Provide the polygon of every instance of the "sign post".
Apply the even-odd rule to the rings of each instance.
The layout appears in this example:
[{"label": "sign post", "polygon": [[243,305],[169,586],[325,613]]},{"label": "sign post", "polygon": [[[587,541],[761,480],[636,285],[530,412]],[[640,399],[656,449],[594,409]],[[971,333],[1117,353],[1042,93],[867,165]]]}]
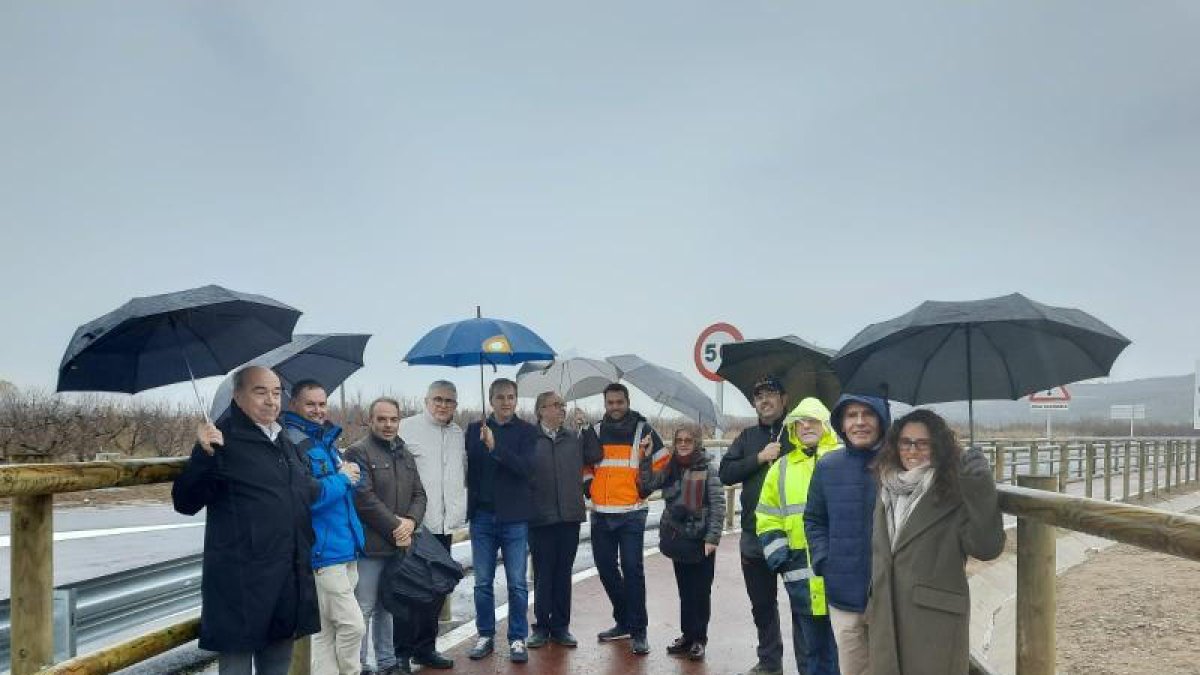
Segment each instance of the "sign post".
[{"label": "sign post", "polygon": [[[716,383],[716,405],[719,418],[723,416],[723,395],[724,379],[717,375],[717,371],[721,364],[720,348],[723,344],[742,341],[744,335],[735,327],[725,322],[719,322],[711,325],[702,330],[694,346],[693,355],[695,364],[701,376]],[[722,432],[719,423],[714,435],[719,438]]]},{"label": "sign post", "polygon": [[1115,420],[1129,420],[1130,424],[1130,438],[1134,438],[1134,420],[1145,420],[1145,404],[1130,404],[1128,405],[1112,405],[1110,408],[1110,419]]},{"label": "sign post", "polygon": [[1052,417],[1054,410],[1068,410],[1071,397],[1065,386],[1058,386],[1050,389],[1037,392],[1029,396],[1030,410],[1046,410],[1046,436],[1048,440],[1052,438]]}]

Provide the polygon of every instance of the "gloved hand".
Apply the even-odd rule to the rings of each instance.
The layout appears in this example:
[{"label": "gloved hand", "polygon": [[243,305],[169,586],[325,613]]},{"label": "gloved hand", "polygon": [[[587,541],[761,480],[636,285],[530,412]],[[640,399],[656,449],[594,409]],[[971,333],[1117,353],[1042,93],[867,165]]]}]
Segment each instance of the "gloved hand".
[{"label": "gloved hand", "polygon": [[979,448],[971,448],[963,454],[961,462],[960,475],[972,477],[991,477],[992,470],[987,458]]}]

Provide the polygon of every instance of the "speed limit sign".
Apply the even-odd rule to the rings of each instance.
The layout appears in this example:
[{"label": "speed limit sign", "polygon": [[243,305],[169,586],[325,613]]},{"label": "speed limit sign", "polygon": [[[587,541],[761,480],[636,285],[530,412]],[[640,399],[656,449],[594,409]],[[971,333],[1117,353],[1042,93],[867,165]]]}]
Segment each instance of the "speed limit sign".
[{"label": "speed limit sign", "polygon": [[720,346],[727,343],[742,341],[743,337],[738,329],[727,323],[715,323],[702,331],[695,344],[694,351],[694,358],[695,364],[701,375],[707,379],[720,383],[723,379],[717,375],[717,371],[721,364]]}]

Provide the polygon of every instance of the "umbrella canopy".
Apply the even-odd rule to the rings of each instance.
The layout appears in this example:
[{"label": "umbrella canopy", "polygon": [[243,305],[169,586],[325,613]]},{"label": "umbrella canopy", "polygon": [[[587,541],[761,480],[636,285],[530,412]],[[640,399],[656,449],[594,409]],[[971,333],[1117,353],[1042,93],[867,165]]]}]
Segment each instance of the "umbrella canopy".
[{"label": "umbrella canopy", "polygon": [[132,299],[117,309],[78,328],[70,341],[59,368],[57,391],[99,391],[133,393],[160,386],[209,376],[225,374],[236,366],[290,341],[301,311],[264,296],[237,292],[214,285],[184,291]]},{"label": "umbrella canopy", "polygon": [[829,408],[833,407],[841,393],[841,385],[829,364],[834,351],[813,345],[793,335],[776,338],[749,340],[724,344],[721,348],[721,365],[716,374],[737,387],[749,401],[753,404],[753,385],[765,377],[773,376],[779,379],[793,404],[807,397],[817,397]]},{"label": "umbrella canopy", "polygon": [[681,373],[649,362],[633,354],[610,356],[606,360],[616,368],[621,377],[657,402],[703,424],[718,426],[720,422],[713,401]]},{"label": "umbrella canopy", "polygon": [[831,363],[847,392],[875,395],[913,404],[982,399],[1016,399],[1042,389],[1108,374],[1115,359],[1130,341],[1112,328],[1082,310],[1049,306],[1030,300],[1019,293],[976,301],[952,302],[927,301],[902,316],[866,327],[839,351]]},{"label": "umbrella canopy", "polygon": [[[366,345],[371,336],[367,334],[297,334],[290,342],[242,365],[255,365],[270,368],[278,374],[285,389],[290,391],[295,383],[307,379],[317,380],[327,392],[331,392],[339,386],[352,374],[363,366],[363,354]],[[226,377],[220,384],[214,397],[210,413],[213,420],[221,419],[229,409],[233,391],[233,377]]]},{"label": "umbrella canopy", "polygon": [[558,393],[566,402],[601,393],[608,384],[615,382],[620,378],[615,367],[606,361],[579,357],[563,360],[527,362],[519,369],[516,378],[521,397],[536,397],[542,393],[552,391]]},{"label": "umbrella canopy", "polygon": [[486,364],[499,365],[511,365],[533,360],[551,360],[556,355],[549,345],[532,331],[519,323],[483,317],[473,319],[441,325],[428,332],[409,351],[402,360],[412,365],[441,365],[455,367]]}]

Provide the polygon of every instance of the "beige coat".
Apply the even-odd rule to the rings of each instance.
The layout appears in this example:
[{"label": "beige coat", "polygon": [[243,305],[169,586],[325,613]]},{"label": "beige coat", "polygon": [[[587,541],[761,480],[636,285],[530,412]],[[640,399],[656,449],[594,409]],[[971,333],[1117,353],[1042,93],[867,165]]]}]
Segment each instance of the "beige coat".
[{"label": "beige coat", "polygon": [[900,533],[894,551],[888,537],[888,529],[881,499],[876,502],[872,540],[872,581],[867,613],[871,673],[875,675],[960,675],[969,672],[969,591],[965,571],[966,556],[988,561],[1000,555],[1006,542],[995,487],[990,476],[960,476],[962,500],[940,499],[930,492],[919,501]]}]

